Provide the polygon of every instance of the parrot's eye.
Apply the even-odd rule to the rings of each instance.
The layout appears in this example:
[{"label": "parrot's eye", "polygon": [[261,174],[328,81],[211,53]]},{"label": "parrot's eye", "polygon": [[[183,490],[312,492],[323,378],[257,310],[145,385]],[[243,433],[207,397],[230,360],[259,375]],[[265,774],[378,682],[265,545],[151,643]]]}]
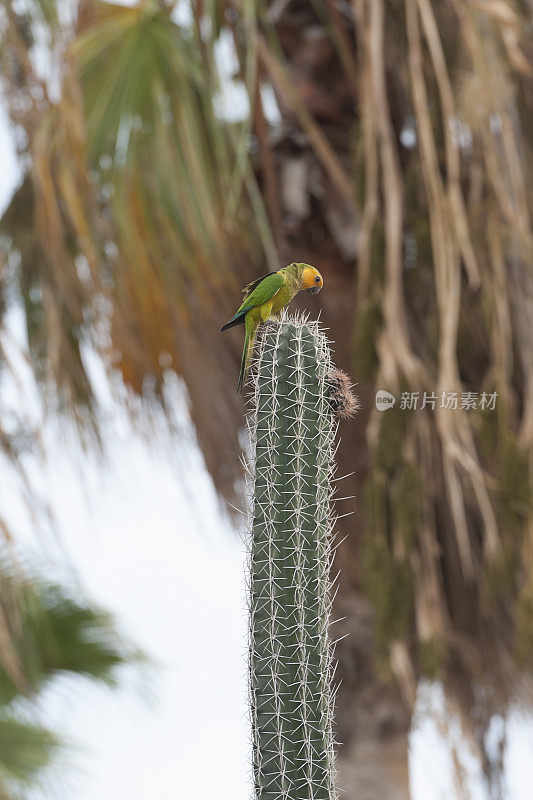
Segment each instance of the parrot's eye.
[{"label": "parrot's eye", "polygon": [[316,276],[315,277],[315,283],[320,283],[320,279],[321,280],[319,275],[318,275]]}]

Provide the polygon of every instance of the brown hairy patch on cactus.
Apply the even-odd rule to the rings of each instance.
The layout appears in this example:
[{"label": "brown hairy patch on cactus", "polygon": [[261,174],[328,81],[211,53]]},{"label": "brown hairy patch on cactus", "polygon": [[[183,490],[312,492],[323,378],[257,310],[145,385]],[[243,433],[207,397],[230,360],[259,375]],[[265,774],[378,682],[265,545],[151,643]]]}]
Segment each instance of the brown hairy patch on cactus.
[{"label": "brown hairy patch on cactus", "polygon": [[329,387],[329,401],[332,411],[342,419],[353,417],[360,407],[359,399],[353,391],[353,385],[348,374],[337,368],[333,368],[328,374],[327,379],[327,383]]}]

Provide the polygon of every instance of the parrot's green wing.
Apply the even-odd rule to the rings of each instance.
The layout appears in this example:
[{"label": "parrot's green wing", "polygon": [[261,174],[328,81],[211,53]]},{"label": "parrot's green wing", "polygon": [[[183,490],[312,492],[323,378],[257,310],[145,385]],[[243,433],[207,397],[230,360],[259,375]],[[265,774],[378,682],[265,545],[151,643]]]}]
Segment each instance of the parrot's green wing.
[{"label": "parrot's green wing", "polygon": [[251,289],[244,299],[237,313],[259,306],[271,299],[286,281],[284,275],[279,272],[273,272],[246,287],[247,290]]},{"label": "parrot's green wing", "polygon": [[272,298],[285,282],[285,278],[283,274],[279,272],[269,273],[269,274],[247,286],[245,290],[247,293],[241,305],[232,319],[227,322],[221,329],[221,332],[236,325],[243,324],[246,313],[251,309],[261,305]]},{"label": "parrot's green wing", "polygon": [[253,281],[247,284],[242,290],[243,295],[245,300],[257,286],[266,278],[270,276],[278,273],[278,271],[271,271],[266,274],[261,276]]}]

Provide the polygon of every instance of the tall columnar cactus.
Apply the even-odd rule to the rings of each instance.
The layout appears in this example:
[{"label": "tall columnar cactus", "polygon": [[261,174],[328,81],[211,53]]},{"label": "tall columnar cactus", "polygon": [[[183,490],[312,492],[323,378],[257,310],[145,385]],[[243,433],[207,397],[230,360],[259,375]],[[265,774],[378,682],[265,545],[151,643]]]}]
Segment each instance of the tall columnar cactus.
[{"label": "tall columnar cactus", "polygon": [[264,326],[254,370],[254,398],[249,420],[252,445],[253,513],[250,565],[250,607],[249,658],[255,800],[331,800],[336,797],[334,785],[332,659],[328,630],[330,613],[329,574],[331,555],[331,527],[330,502],[333,465],[333,445],[336,425],[330,404],[328,377],[331,365],[327,340],[315,322],[287,317]]}]

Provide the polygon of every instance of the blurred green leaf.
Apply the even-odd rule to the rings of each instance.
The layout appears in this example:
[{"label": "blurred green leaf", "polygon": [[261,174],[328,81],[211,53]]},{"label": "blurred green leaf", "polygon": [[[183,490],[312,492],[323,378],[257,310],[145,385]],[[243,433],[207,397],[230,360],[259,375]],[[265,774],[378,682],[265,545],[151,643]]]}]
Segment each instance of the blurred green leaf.
[{"label": "blurred green leaf", "polygon": [[50,765],[53,758],[58,752],[61,746],[56,736],[46,729],[36,725],[18,720],[0,713],[0,797],[8,798],[18,794],[17,784],[31,785],[44,769]]},{"label": "blurred green leaf", "polygon": [[116,680],[116,667],[139,658],[140,654],[120,639],[110,615],[88,604],[76,600],[62,588],[38,578],[30,580],[7,571],[4,564],[0,579],[0,608],[9,636],[9,649],[0,660],[0,705],[6,705],[22,693],[30,695],[40,690],[47,681],[64,671],[114,684]]}]

